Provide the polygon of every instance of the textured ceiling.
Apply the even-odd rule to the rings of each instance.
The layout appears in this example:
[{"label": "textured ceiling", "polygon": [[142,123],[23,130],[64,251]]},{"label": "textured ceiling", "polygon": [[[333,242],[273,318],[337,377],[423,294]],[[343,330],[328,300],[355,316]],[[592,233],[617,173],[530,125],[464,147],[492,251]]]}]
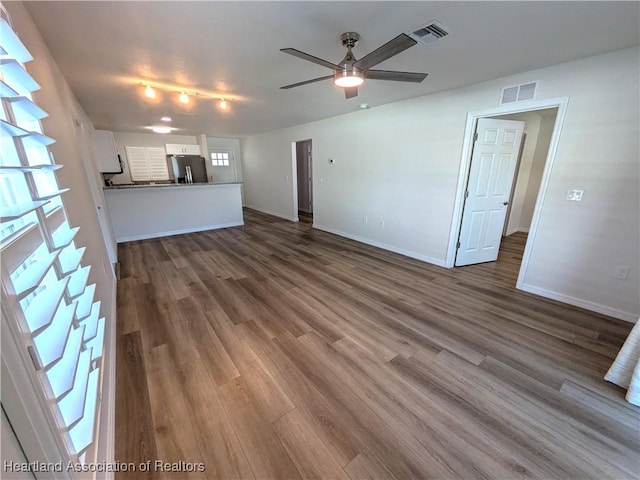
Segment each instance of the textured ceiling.
[{"label": "textured ceiling", "polygon": [[[192,2],[24,2],[67,81],[96,128],[130,132],[149,132],[148,126],[160,124],[160,116],[171,115],[176,134],[204,134],[218,136],[244,136],[347,113],[358,109],[363,101],[372,107],[640,44],[639,2]],[[421,85],[368,80],[356,98],[345,100],[343,93],[328,80],[289,90],[279,90],[280,86],[328,74],[332,71],[279,52],[280,48],[293,47],[336,63],[347,53],[338,40],[341,33],[356,30],[362,37],[354,52],[358,59],[399,34],[436,19],[451,31],[449,36],[424,46],[417,45],[376,67],[381,69],[426,72],[430,74]],[[224,114],[215,108],[214,101],[205,98],[208,93],[233,97],[232,110]],[[175,91],[182,88],[202,94],[186,108],[177,103]],[[141,82],[150,82],[167,90],[150,102],[142,94]]]}]

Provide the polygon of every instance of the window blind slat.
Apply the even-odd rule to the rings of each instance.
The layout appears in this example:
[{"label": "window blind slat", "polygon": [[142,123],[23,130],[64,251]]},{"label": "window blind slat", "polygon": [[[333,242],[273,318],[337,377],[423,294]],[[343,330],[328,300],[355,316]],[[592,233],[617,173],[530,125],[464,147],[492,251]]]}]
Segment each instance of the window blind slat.
[{"label": "window blind slat", "polygon": [[50,366],[45,372],[51,386],[54,397],[58,399],[67,393],[72,389],[76,375],[76,371],[80,355],[84,331],[83,326],[72,330],[68,337],[62,357],[55,363]]},{"label": "window blind slat", "polygon": [[80,320],[80,325],[85,326],[85,331],[84,338],[85,342],[92,339],[96,336],[98,327],[98,320],[100,309],[101,303],[102,302],[98,301],[93,303],[90,315],[84,319]]},{"label": "window blind slat", "polygon": [[92,353],[91,349],[85,349],[80,355],[72,388],[58,403],[65,426],[72,427],[76,422],[82,418],[84,411],[91,361]]},{"label": "window blind slat", "polygon": [[0,249],[4,250],[14,243],[18,242],[26,236],[31,234],[38,226],[38,224],[34,222],[28,222],[21,227],[17,230],[3,238],[0,245]]},{"label": "window blind slat", "polygon": [[70,275],[70,280],[67,289],[68,294],[70,298],[74,298],[78,296],[83,293],[89,274],[91,268],[90,264],[76,271]]},{"label": "window blind slat", "polygon": [[78,453],[83,453],[93,440],[95,434],[96,416],[96,410],[98,403],[100,369],[95,369],[90,373],[87,394],[86,403],[84,409],[84,414],[81,420],[69,431],[69,435],[75,448]]},{"label": "window blind slat", "polygon": [[18,62],[23,63],[33,60],[33,58],[19,38],[5,19],[1,17],[0,22],[0,37],[2,40],[1,50],[3,55],[7,55],[17,60]]},{"label": "window blind slat", "polygon": [[79,230],[79,227],[75,227],[73,228],[68,228],[61,231],[57,230],[52,234],[53,242],[55,248],[64,248],[68,246],[74,239],[76,235]]},{"label": "window blind slat", "polygon": [[13,97],[20,96],[20,94],[14,89],[10,86],[2,79],[0,79],[0,96],[3,98],[8,99]]},{"label": "window blind slat", "polygon": [[17,60],[10,58],[2,58],[0,61],[0,70],[2,73],[3,81],[5,82],[13,89],[21,95],[27,94],[40,89],[40,86],[20,64]]},{"label": "window blind slat", "polygon": [[80,320],[86,318],[90,314],[96,286],[94,283],[86,288],[84,292],[77,301],[78,301],[78,306],[76,312],[76,318]]},{"label": "window blind slat", "polygon": [[80,248],[75,250],[75,251],[65,255],[60,255],[59,260],[60,266],[63,274],[65,275],[70,273],[76,270],[79,266],[85,251],[86,251],[86,247],[82,247]]},{"label": "window blind slat", "polygon": [[57,170],[62,168],[63,166],[59,164],[40,164],[38,165],[31,165],[27,166],[15,165],[0,165],[0,170],[13,171],[31,172],[41,170],[48,170],[52,171]]},{"label": "window blind slat", "polygon": [[30,131],[4,120],[0,120],[0,132],[7,136],[19,138],[21,139],[26,148],[47,146],[55,143],[55,140],[38,132]]},{"label": "window blind slat", "polygon": [[49,137],[38,132],[28,132],[28,134],[24,136],[20,137],[23,142],[26,148],[30,148],[48,146],[56,142],[50,137]]},{"label": "window blind slat", "polygon": [[93,339],[86,343],[86,347],[92,349],[92,362],[98,359],[102,356],[104,343],[105,322],[105,318],[101,318],[98,322],[97,331],[96,335]]},{"label": "window blind slat", "polygon": [[39,334],[35,336],[33,340],[42,365],[45,368],[62,357],[72,326],[73,319],[77,305],[75,302],[69,305],[61,304],[56,313],[54,319],[50,325]]},{"label": "window blind slat", "polygon": [[29,328],[30,332],[35,333],[39,332],[42,328],[48,326],[51,322],[62,298],[70,277],[65,277],[36,295],[24,312],[25,319]]},{"label": "window blind slat", "polygon": [[70,190],[69,188],[65,188],[65,189],[58,190],[54,192],[49,193],[42,195],[37,196],[37,200],[49,200],[53,198],[63,194],[69,191]]},{"label": "window blind slat", "polygon": [[47,117],[48,115],[46,111],[41,108],[31,101],[28,97],[24,96],[16,96],[7,100],[12,104],[15,116],[28,116],[35,120],[39,120]]},{"label": "window blind slat", "polygon": [[39,208],[48,203],[48,200],[37,200],[39,201],[26,202],[10,206],[6,206],[0,207],[0,216],[3,222],[16,219],[21,217],[28,213],[33,211]]},{"label": "window blind slat", "polygon": [[60,250],[55,250],[35,262],[22,272],[17,279],[15,279],[13,283],[15,292],[20,300],[37,288],[53,264],[60,254]]}]

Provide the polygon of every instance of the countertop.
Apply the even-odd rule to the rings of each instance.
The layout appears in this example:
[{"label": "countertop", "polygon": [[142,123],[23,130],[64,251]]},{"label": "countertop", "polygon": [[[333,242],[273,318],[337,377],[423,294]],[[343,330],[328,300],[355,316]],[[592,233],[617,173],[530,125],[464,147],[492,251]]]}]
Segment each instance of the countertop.
[{"label": "countertop", "polygon": [[219,186],[222,185],[235,185],[243,183],[241,182],[202,182],[200,183],[161,183],[139,184],[118,184],[111,186],[104,186],[103,189],[106,190],[137,189],[144,188],[157,188],[162,187],[167,188],[172,187],[176,188],[193,187]]}]

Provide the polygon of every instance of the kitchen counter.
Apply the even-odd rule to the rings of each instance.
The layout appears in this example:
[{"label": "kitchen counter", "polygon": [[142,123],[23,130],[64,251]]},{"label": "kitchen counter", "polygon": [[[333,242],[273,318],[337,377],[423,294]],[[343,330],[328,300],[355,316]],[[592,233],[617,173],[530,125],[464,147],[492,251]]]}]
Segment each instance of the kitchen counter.
[{"label": "kitchen counter", "polygon": [[103,187],[104,190],[122,189],[139,188],[146,188],[169,187],[201,187],[215,185],[230,185],[241,184],[241,182],[210,182],[206,183],[202,182],[203,183],[160,183],[138,184],[119,184],[108,186]]},{"label": "kitchen counter", "polygon": [[104,188],[106,204],[116,239],[118,243],[243,225],[241,183],[195,183],[193,184],[179,184],[117,185]]}]

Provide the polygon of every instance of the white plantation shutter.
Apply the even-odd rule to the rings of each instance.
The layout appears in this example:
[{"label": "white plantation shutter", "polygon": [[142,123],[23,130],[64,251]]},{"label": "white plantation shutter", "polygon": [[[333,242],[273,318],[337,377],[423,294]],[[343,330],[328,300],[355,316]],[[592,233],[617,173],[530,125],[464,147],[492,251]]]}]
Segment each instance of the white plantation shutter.
[{"label": "white plantation shutter", "polygon": [[75,238],[79,228],[69,224],[62,196],[68,190],[59,188],[55,171],[63,167],[56,164],[47,147],[56,141],[43,134],[40,120],[48,114],[34,103],[30,93],[41,88],[22,66],[33,59],[3,16],[0,20],[0,94],[2,105],[0,112],[0,245],[3,308],[16,315],[3,315],[2,322],[14,322],[34,363],[41,386],[70,457],[81,460],[95,442],[102,380],[105,322],[100,313],[100,301],[94,301],[95,284],[87,286],[91,265],[82,265],[86,247],[77,246]]},{"label": "white plantation shutter", "polygon": [[164,148],[144,147],[132,147],[125,147],[132,180],[137,181],[169,180],[169,174],[166,154]]}]

